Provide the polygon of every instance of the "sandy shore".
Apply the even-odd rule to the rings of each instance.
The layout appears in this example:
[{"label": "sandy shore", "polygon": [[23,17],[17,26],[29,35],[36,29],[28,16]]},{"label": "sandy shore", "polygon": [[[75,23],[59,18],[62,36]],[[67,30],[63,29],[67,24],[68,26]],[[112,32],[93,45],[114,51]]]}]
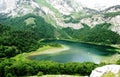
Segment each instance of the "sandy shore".
[{"label": "sandy shore", "polygon": [[28,56],[33,56],[43,54],[49,54],[58,53],[69,49],[69,47],[62,45],[62,47],[47,47],[41,48],[36,51],[29,53]]}]

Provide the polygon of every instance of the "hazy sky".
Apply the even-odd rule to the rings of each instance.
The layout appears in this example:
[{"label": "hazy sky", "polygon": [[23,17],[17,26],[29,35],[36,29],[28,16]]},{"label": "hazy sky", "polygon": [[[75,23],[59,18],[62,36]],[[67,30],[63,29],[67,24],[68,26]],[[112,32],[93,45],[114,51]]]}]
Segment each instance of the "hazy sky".
[{"label": "hazy sky", "polygon": [[109,7],[110,6],[116,5],[120,5],[120,0],[77,0],[79,1],[83,4],[87,6],[88,7],[93,8],[101,6]]}]

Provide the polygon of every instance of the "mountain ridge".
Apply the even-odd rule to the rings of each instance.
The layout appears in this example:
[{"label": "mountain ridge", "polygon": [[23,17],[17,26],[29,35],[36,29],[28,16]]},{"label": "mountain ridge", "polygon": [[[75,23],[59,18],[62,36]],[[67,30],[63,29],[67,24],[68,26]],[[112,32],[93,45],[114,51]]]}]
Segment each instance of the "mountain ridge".
[{"label": "mountain ridge", "polygon": [[[120,19],[119,15],[120,7],[119,7],[120,5],[112,6],[106,9],[101,11],[97,11],[97,10],[85,7],[81,4],[78,3],[74,0],[62,0],[58,1],[48,0],[41,1],[37,0],[11,0],[9,1],[5,0],[1,0],[0,4],[0,10],[3,10],[0,12],[1,16],[3,13],[4,15],[10,17],[8,16],[15,18],[13,17],[18,17],[23,16],[30,13],[33,14],[43,17],[45,20],[47,22],[56,27],[60,27],[58,26],[65,27],[71,27],[75,29],[78,29],[83,28],[82,22],[83,23],[84,23],[91,27],[91,28],[98,24],[105,23],[107,22],[112,24],[112,27],[110,27],[111,30],[120,34],[119,27],[120,29],[120,24],[118,20]],[[7,3],[11,1],[11,4],[9,4]],[[112,8],[112,12],[111,10]]]}]

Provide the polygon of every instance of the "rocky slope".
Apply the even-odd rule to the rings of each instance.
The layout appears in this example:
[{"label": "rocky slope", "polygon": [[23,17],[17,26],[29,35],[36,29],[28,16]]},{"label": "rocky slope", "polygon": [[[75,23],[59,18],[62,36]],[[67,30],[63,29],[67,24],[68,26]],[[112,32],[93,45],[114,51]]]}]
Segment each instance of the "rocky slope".
[{"label": "rocky slope", "polygon": [[[108,73],[109,75],[107,77],[109,76],[111,76],[110,73],[113,73],[113,75],[115,75],[114,77],[119,77],[119,73],[120,73],[120,65],[105,65],[106,66],[98,67],[98,68],[96,68],[95,70],[93,70],[91,74],[90,77],[103,77],[103,75],[104,75]],[[104,77],[105,77],[105,76]],[[112,77],[113,77],[113,76]]]},{"label": "rocky slope", "polygon": [[[19,14],[20,13],[25,14],[27,13],[25,12],[30,13],[34,11],[35,12],[37,11],[35,10],[36,8],[38,13],[41,11],[48,13],[46,12],[51,11],[55,12],[56,11],[52,11],[56,9],[58,11],[63,14],[70,15],[68,14],[72,14],[70,13],[74,11],[76,12],[80,11],[82,9],[81,5],[76,2],[73,0],[55,0],[57,1],[53,0],[47,0],[43,1],[35,0],[8,0],[10,1],[6,0],[1,0],[0,3],[0,13],[11,13],[12,16],[13,14],[14,16],[14,12],[18,13],[16,14],[15,15]],[[43,10],[40,10],[41,9]]]},{"label": "rocky slope", "polygon": [[62,26],[63,27],[73,27],[75,29],[79,29],[83,27],[82,23],[84,23],[91,27],[91,28],[95,26],[96,24],[105,23],[111,23],[112,25],[109,29],[116,32],[120,34],[120,30],[119,32],[120,26],[120,21],[119,23],[120,17],[120,5],[113,6],[108,8],[101,11],[99,11],[85,7],[80,3],[79,3],[75,0],[41,0],[9,0],[0,0],[0,14],[4,14],[8,16],[17,17],[25,15],[30,13],[41,16],[49,23],[56,27]]},{"label": "rocky slope", "polygon": [[96,24],[107,23],[111,23],[112,25],[110,28],[111,30],[120,34],[120,24],[119,19],[120,21],[120,15],[117,15],[113,17],[109,17],[105,18],[105,15],[101,14],[97,14],[99,15],[93,15],[93,16],[89,18],[90,17],[79,20],[81,21],[79,22],[84,23],[90,26],[90,27],[94,27]]}]

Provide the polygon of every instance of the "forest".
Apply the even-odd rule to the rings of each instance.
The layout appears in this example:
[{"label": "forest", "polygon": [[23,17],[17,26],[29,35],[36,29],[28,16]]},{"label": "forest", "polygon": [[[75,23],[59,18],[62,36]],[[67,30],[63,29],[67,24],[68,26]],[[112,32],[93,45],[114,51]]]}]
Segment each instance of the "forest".
[{"label": "forest", "polygon": [[71,34],[72,39],[79,40],[77,41],[90,42],[94,43],[109,44],[120,44],[120,37],[118,33],[117,35],[117,33],[110,30],[109,27],[112,26],[112,25],[108,23],[104,23],[96,25],[95,27],[91,28],[87,25],[83,23],[83,25],[84,27],[80,29],[76,30],[72,28],[68,27],[69,28],[63,28],[63,31],[67,32],[70,36]]},{"label": "forest", "polygon": [[[0,77],[13,77],[26,76],[37,75],[56,74],[74,74],[81,75],[86,76],[84,75],[89,75],[93,69],[99,66],[105,65],[105,63],[97,64],[89,62],[80,63],[74,62],[76,63],[60,63],[49,61],[39,61],[41,62],[35,61],[24,61],[20,60],[18,61],[12,58],[17,55],[20,54],[27,52],[35,51],[35,50],[48,44],[45,43],[39,40],[46,39],[56,39],[56,37],[60,38],[61,39],[66,39],[70,38],[65,35],[67,35],[71,36],[73,40],[77,40],[80,42],[89,42],[107,44],[120,44],[120,36],[116,33],[108,29],[111,25],[112,24],[107,23],[99,24],[94,27],[95,28],[90,28],[88,25],[84,24],[82,25],[85,27],[78,30],[76,30],[72,28],[63,28],[60,30],[58,30],[54,27],[51,25],[47,23],[41,18],[35,16],[34,18],[36,18],[36,25],[31,25],[27,26],[23,25],[26,23],[20,24],[17,23],[20,22],[22,23],[23,22],[19,20],[24,20],[22,19],[17,20],[17,18],[14,23],[10,23],[11,21],[10,19],[9,21],[9,25],[5,24],[5,21],[3,26],[3,24],[0,24],[0,66]],[[55,46],[60,46],[59,44],[53,43],[48,45]],[[117,64],[120,64],[120,60],[119,61],[118,59]],[[23,19],[26,19],[27,15],[26,17]],[[57,31],[57,35],[56,32],[56,30]],[[59,36],[58,36],[59,34],[61,35]],[[37,27],[32,27],[35,26]],[[61,34],[59,33],[61,32]],[[42,22],[39,22],[40,21]],[[65,33],[67,34],[64,34]]]}]

